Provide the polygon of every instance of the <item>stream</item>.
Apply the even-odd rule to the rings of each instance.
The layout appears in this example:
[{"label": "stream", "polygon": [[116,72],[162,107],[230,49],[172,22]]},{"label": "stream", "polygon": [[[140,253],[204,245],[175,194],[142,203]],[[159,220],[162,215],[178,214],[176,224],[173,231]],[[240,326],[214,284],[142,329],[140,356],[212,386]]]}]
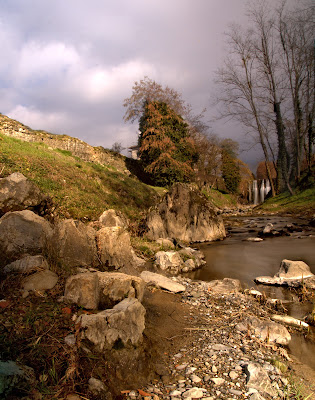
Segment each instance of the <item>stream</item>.
[{"label": "stream", "polygon": [[[260,217],[238,217],[228,218],[225,223],[229,237],[221,241],[198,245],[198,248],[205,254],[206,265],[201,269],[189,274],[189,278],[208,281],[227,277],[241,280],[244,287],[253,288],[265,293],[268,297],[289,300],[285,305],[288,314],[302,320],[312,309],[314,305],[310,302],[299,303],[293,291],[281,287],[258,285],[254,284],[254,278],[265,275],[272,276],[278,272],[282,259],[301,260],[309,265],[313,273],[315,273],[315,229],[308,226],[307,221],[297,220],[287,217],[270,216]],[[315,370],[315,328],[311,328],[307,334],[299,333],[292,334],[292,339],[288,347],[289,352],[296,357],[304,364],[308,365]],[[257,237],[258,232],[264,228],[267,223],[271,223],[279,230],[289,224],[295,223],[300,232],[294,232],[289,236],[284,236],[268,238],[261,242],[250,242],[245,240],[250,237]]]}]

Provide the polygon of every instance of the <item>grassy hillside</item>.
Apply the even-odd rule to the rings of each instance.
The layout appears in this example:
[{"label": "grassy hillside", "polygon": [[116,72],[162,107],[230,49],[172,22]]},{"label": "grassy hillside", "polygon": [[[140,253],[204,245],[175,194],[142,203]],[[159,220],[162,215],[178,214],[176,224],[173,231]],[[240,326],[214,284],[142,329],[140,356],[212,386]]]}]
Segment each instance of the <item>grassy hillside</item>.
[{"label": "grassy hillside", "polygon": [[273,198],[268,199],[258,208],[262,211],[268,212],[272,211],[272,212],[299,213],[309,214],[310,215],[315,213],[315,186],[304,190],[296,191],[294,195],[292,196],[287,192],[281,194]]},{"label": "grassy hillside", "polygon": [[96,220],[105,209],[112,208],[120,210],[133,220],[137,220],[143,211],[152,205],[157,197],[160,188],[155,189],[140,182],[136,179],[118,171],[113,167],[106,167],[95,163],[85,162],[77,157],[72,156],[71,152],[58,149],[53,149],[42,143],[28,143],[0,134],[0,177],[6,176],[13,172],[20,172],[38,185],[44,193],[50,195],[57,207],[57,211],[60,216],[88,220]]}]

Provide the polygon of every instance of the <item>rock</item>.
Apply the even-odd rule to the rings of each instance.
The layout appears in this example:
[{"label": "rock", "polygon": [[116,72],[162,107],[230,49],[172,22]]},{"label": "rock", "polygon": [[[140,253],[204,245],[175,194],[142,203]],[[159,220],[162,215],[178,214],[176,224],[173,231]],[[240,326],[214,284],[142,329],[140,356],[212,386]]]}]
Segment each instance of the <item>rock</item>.
[{"label": "rock", "polygon": [[136,298],[140,301],[142,301],[145,283],[141,278],[120,273],[110,272],[85,272],[69,277],[66,282],[64,300],[68,302],[76,304],[87,309],[99,309],[111,308],[116,304],[126,298]]},{"label": "rock", "polygon": [[281,325],[274,322],[268,321],[263,321],[255,317],[249,317],[241,323],[236,325],[236,329],[242,332],[246,332],[248,329],[252,329],[256,337],[263,341],[274,342],[281,345],[288,345],[291,339],[291,335],[289,333],[286,328]]},{"label": "rock", "polygon": [[17,211],[21,211],[27,209],[34,211],[43,212],[46,208],[49,201],[48,197],[41,193],[40,189],[32,182],[27,179],[24,175],[18,172],[16,172],[5,178],[0,178],[0,216],[8,212]]},{"label": "rock", "polygon": [[43,271],[37,272],[29,276],[22,281],[22,286],[24,291],[28,292],[29,291],[43,291],[52,289],[57,283],[58,281],[58,276],[53,272],[49,270],[45,270]]},{"label": "rock", "polygon": [[70,334],[68,335],[64,338],[65,342],[68,346],[73,347],[76,343],[76,339],[74,334]]},{"label": "rock", "polygon": [[166,252],[164,251],[160,251],[155,254],[155,260],[154,264],[159,268],[164,271],[168,271],[174,274],[177,274],[182,270],[184,262],[179,253],[174,251],[170,251]]},{"label": "rock", "polygon": [[197,387],[194,387],[188,390],[181,394],[183,398],[188,398],[195,399],[202,398],[204,393],[202,389]]},{"label": "rock", "polygon": [[221,385],[225,383],[225,380],[222,378],[213,378],[209,379],[215,384],[213,385],[217,386]]},{"label": "rock", "polygon": [[71,219],[58,221],[54,229],[53,237],[49,246],[51,254],[56,261],[67,267],[90,267],[99,265],[95,238],[96,234],[95,230],[91,227],[87,226],[81,222]]},{"label": "rock", "polygon": [[261,396],[257,391],[256,393],[252,393],[249,398],[251,400],[265,400],[265,398]]},{"label": "rock", "polygon": [[225,237],[225,230],[222,217],[217,215],[211,203],[198,190],[189,188],[189,185],[177,183],[173,185],[169,192],[165,195],[160,204],[150,211],[146,221],[147,229],[147,237],[153,240],[160,238],[174,238],[189,242],[201,242],[221,239]]},{"label": "rock", "polygon": [[251,288],[248,292],[249,295],[256,297],[262,297],[263,295],[260,291],[252,289]]},{"label": "rock", "polygon": [[102,381],[92,377],[93,378],[90,378],[88,382],[89,388],[90,391],[95,395],[97,395],[103,393],[107,391],[105,386]]},{"label": "rock", "polygon": [[311,271],[310,268],[305,262],[301,261],[293,261],[285,259],[281,261],[279,272],[274,276],[280,278],[287,280],[288,279],[301,279],[309,277],[314,276]]},{"label": "rock", "polygon": [[158,238],[156,241],[158,244],[162,246],[163,250],[174,249],[175,249],[175,246],[172,240],[167,238]]},{"label": "rock", "polygon": [[99,219],[99,221],[103,226],[108,227],[120,227],[124,229],[128,228],[128,222],[126,218],[120,213],[113,209],[110,209],[103,212]]},{"label": "rock", "polygon": [[302,321],[287,315],[272,315],[271,318],[274,321],[286,324],[291,326],[308,328],[309,326],[306,322]]},{"label": "rock", "polygon": [[99,304],[101,308],[110,308],[121,301],[126,298],[137,298],[141,302],[143,298],[145,283],[142,278],[121,273],[113,272],[97,272],[100,288],[100,304]]},{"label": "rock", "polygon": [[260,242],[264,240],[262,238],[254,237],[250,237],[246,239],[246,241],[255,242]]},{"label": "rock", "polygon": [[35,256],[26,256],[23,258],[6,265],[3,270],[4,273],[9,273],[16,272],[24,274],[29,274],[33,272],[42,270],[46,269],[50,269],[47,262],[45,258],[41,255],[37,255]]},{"label": "rock", "polygon": [[209,282],[205,282],[203,283],[207,289],[213,293],[220,294],[225,294],[236,293],[241,291],[241,284],[239,280],[235,279],[227,278],[222,279],[224,280],[214,280]]},{"label": "rock", "polygon": [[115,267],[117,269],[121,268],[125,272],[134,274],[138,267],[146,263],[141,258],[137,257],[131,245],[129,233],[117,225],[116,227],[104,227],[97,232],[97,240],[100,259],[103,264]]},{"label": "rock", "polygon": [[164,289],[174,293],[184,292],[186,290],[185,286],[182,285],[162,275],[147,271],[143,271],[140,276],[144,281],[150,284],[153,284],[162,289]]},{"label": "rock", "polygon": [[267,223],[267,224],[264,228],[262,232],[265,235],[267,235],[271,233],[274,227],[272,223]]},{"label": "rock", "polygon": [[0,244],[0,264],[5,265],[18,259],[22,258],[26,255],[34,255],[43,253],[46,250],[48,241],[51,239],[52,231],[50,223],[43,218],[28,210],[21,211],[9,212],[0,218],[0,235],[1,239]]},{"label": "rock", "polygon": [[23,385],[25,390],[25,385],[30,386],[35,384],[35,374],[33,369],[27,366],[18,364],[13,361],[0,361],[0,395],[3,395],[6,399],[6,395],[10,393],[14,388],[19,387],[23,387]]},{"label": "rock", "polygon": [[282,285],[287,286],[298,287],[304,284],[310,288],[315,287],[315,277],[310,270],[310,268],[307,264],[302,261],[294,261],[283,259],[280,266],[279,272],[272,277],[268,276],[263,276],[255,278],[256,283],[271,285]]},{"label": "rock", "polygon": [[97,274],[93,273],[83,273],[68,277],[65,287],[64,301],[76,304],[87,309],[97,309],[98,307],[100,295],[100,289],[99,280]]},{"label": "rock", "polygon": [[271,382],[267,373],[260,364],[256,363],[248,363],[245,368],[245,372],[247,376],[247,387],[250,388],[256,389],[260,394],[275,397],[277,396],[277,390],[272,386]]},{"label": "rock", "polygon": [[102,351],[105,349],[110,349],[119,344],[126,346],[130,343],[135,346],[139,344],[142,339],[142,333],[145,327],[145,310],[141,303],[136,299],[125,299],[116,305],[113,309],[102,311],[96,314],[87,315],[85,314],[81,315],[77,320],[81,327],[81,339],[89,342],[94,347],[96,351]]},{"label": "rock", "polygon": [[193,249],[194,248],[188,247],[186,247],[180,250],[179,249],[179,254],[180,254],[182,258],[188,257],[194,262],[195,268],[198,268],[206,264],[206,261],[204,260],[205,256],[204,255],[201,251]]}]

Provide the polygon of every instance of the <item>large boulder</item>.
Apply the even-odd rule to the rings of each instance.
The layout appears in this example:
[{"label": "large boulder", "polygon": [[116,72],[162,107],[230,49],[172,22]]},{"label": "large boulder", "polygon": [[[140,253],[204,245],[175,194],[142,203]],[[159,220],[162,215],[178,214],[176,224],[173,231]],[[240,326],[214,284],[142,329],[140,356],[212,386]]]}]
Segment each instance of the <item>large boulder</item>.
[{"label": "large boulder", "polygon": [[76,304],[87,309],[100,309],[111,308],[126,298],[136,298],[141,302],[143,298],[145,284],[143,280],[135,276],[131,276],[126,274],[114,272],[99,272],[91,273],[87,273],[82,273],[69,277],[66,282],[64,298],[65,301]]},{"label": "large boulder", "polygon": [[1,239],[0,244],[0,264],[6,265],[9,263],[22,258],[26,255],[32,255],[41,254],[47,249],[47,244],[50,240],[52,236],[52,229],[50,223],[30,210],[24,210],[22,211],[9,212],[0,218],[0,235]]},{"label": "large boulder", "polygon": [[315,276],[311,271],[309,266],[305,262],[301,261],[293,261],[285,259],[281,262],[279,271],[273,277],[269,276],[262,276],[255,278],[255,282],[261,284],[272,285],[287,286],[298,287],[303,284],[307,287],[311,289],[315,289]]},{"label": "large boulder", "polygon": [[98,266],[99,264],[96,243],[96,234],[95,230],[79,221],[71,219],[67,219],[58,222],[55,226],[52,239],[49,247],[51,256],[58,262],[67,267],[85,267]]},{"label": "large boulder", "polygon": [[97,242],[100,260],[105,265],[119,269],[132,274],[139,266],[144,264],[146,262],[138,257],[137,257],[131,245],[129,233],[119,226],[112,227],[104,227],[97,232]]},{"label": "large boulder", "polygon": [[88,342],[97,351],[109,350],[115,346],[121,345],[126,346],[130,344],[134,346],[138,345],[142,341],[142,336],[145,326],[145,309],[137,299],[133,298],[126,298],[111,309],[102,311],[96,314],[87,315],[85,314],[81,315],[76,321],[81,328],[80,339]]},{"label": "large boulder", "polygon": [[195,189],[191,189],[189,185],[177,183],[171,189],[164,197],[159,205],[150,211],[146,221],[147,229],[147,237],[153,240],[160,238],[174,238],[189,242],[200,242],[217,240],[225,237],[225,229],[223,223],[222,217],[217,215],[212,205],[207,200],[205,196]]},{"label": "large boulder", "polygon": [[47,196],[45,196],[35,184],[27,179],[24,175],[18,172],[16,172],[5,178],[0,178],[0,216],[10,211],[21,211],[25,209],[36,210],[41,213],[46,207],[49,200]]}]

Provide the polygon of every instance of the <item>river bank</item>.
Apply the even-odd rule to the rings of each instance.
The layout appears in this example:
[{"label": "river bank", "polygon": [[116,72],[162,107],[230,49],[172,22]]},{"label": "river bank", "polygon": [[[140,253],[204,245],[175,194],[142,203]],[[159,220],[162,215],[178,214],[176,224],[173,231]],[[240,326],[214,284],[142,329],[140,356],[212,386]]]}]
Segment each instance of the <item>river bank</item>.
[{"label": "river bank", "polygon": [[[251,296],[240,293],[212,293],[203,282],[190,280],[186,278],[176,278],[177,281],[185,285],[186,291],[182,294],[171,294],[155,289],[149,290],[145,297],[147,313],[147,327],[144,335],[151,340],[154,349],[159,350],[158,365],[155,369],[156,377],[139,389],[127,387],[122,391],[122,397],[132,399],[183,399],[192,398],[221,399],[258,399],[287,398],[298,399],[299,394],[313,398],[315,371],[289,356],[284,348],[260,339],[249,328],[242,332],[238,325],[247,317],[256,317],[265,322],[270,321],[270,315],[276,311],[262,304]],[[250,372],[253,367],[260,378],[255,382]],[[290,328],[291,333],[298,328]],[[258,391],[262,397],[258,397]]]}]

